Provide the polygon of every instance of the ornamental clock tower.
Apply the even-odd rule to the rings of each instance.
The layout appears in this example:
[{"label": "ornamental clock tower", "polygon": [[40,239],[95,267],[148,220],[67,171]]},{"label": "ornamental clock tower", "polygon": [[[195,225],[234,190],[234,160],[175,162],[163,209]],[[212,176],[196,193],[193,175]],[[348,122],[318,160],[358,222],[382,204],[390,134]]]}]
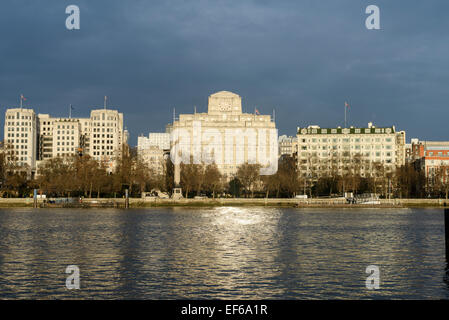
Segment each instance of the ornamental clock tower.
[{"label": "ornamental clock tower", "polygon": [[208,114],[225,114],[238,115],[242,113],[241,97],[234,93],[227,91],[220,91],[209,96],[208,103]]}]

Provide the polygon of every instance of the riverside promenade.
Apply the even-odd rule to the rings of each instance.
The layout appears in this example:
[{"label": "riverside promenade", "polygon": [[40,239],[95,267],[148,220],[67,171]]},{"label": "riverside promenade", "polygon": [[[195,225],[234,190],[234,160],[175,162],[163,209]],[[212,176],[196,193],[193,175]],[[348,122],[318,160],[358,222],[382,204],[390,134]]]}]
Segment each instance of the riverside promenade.
[{"label": "riverside promenade", "polygon": [[[283,207],[321,207],[325,208],[330,207],[360,208],[365,207],[375,208],[380,207],[442,207],[449,203],[449,200],[443,199],[380,199],[380,204],[348,204],[344,198],[315,198],[307,199],[285,198],[234,198],[178,199],[180,200],[152,198],[147,199],[139,198],[129,198],[129,204],[130,208],[149,207],[198,207],[221,206],[260,206]],[[80,201],[73,198],[57,198],[56,203],[45,202],[39,198],[38,203],[38,207],[45,207],[49,208],[54,207],[60,208],[69,207],[82,207],[86,208],[105,207],[125,208],[125,198],[84,198]],[[33,198],[0,198],[0,208],[23,207],[33,207]]]}]

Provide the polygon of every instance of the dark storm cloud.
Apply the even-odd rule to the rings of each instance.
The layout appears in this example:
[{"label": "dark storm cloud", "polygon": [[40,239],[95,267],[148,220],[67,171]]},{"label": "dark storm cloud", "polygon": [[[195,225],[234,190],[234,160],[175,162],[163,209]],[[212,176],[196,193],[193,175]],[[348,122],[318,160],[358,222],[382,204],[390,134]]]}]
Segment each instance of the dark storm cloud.
[{"label": "dark storm cloud", "polygon": [[[449,41],[448,37],[449,23],[445,15],[449,8],[447,1],[193,1],[48,1],[3,1],[0,8],[0,103],[3,112],[6,107],[15,106],[20,92],[29,97],[28,103],[38,112],[66,116],[69,103],[75,105],[75,116],[87,116],[91,107],[102,105],[104,95],[108,95],[112,104],[125,114],[125,123],[131,134],[131,144],[135,144],[137,134],[163,130],[165,124],[171,121],[173,106],[179,112],[192,112],[194,105],[199,110],[206,110],[207,96],[215,91],[228,90],[241,94],[245,110],[251,113],[256,106],[261,112],[271,114],[276,107],[276,119],[280,133],[295,134],[296,127],[312,124],[334,126],[343,124],[344,101],[350,102],[349,124],[363,125],[372,120],[378,125],[394,125],[407,131],[407,136],[428,139],[449,139],[447,126],[449,91]],[[76,31],[65,30],[65,7],[71,4],[79,5],[81,12],[81,29]],[[365,7],[371,4],[379,5],[381,13],[381,31],[365,29]]]}]

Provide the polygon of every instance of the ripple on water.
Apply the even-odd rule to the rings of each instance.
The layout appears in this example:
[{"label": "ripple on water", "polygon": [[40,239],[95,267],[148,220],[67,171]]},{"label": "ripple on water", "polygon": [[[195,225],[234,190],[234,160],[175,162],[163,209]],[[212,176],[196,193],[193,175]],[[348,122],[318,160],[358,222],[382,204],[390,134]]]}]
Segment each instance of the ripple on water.
[{"label": "ripple on water", "polygon": [[[16,209],[0,210],[0,298],[67,299],[75,298],[114,299],[276,299],[425,298],[449,298],[449,284],[445,277],[443,216],[440,210],[430,209],[308,209],[249,207],[221,207],[217,208],[166,208],[121,210],[115,209],[82,210],[74,209]],[[379,266],[381,271],[381,290],[371,292],[365,288],[365,268],[372,264]],[[79,265],[81,275],[81,290],[67,290],[65,268],[71,264]]]}]

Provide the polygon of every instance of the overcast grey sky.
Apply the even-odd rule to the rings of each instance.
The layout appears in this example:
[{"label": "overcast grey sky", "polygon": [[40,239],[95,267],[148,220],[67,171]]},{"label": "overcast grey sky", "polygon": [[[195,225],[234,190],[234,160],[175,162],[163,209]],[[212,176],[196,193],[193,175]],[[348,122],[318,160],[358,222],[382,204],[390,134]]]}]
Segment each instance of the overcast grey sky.
[{"label": "overcast grey sky", "polygon": [[[245,111],[252,112],[256,106],[261,113],[270,114],[276,108],[276,122],[280,134],[295,135],[296,127],[314,124],[326,127],[342,125],[344,121],[344,102],[351,104],[347,120],[350,125],[365,126],[370,120],[378,126],[396,125],[397,129],[406,130],[408,138],[449,140],[449,18],[449,1],[427,1],[283,0],[173,1],[107,0],[71,1],[7,0],[0,3],[0,100],[2,129],[5,108],[17,106],[20,93],[29,99],[25,104],[39,113],[49,113],[55,116],[67,116],[70,103],[75,107],[73,116],[88,117],[91,107],[102,106],[104,96],[125,115],[125,124],[131,135],[131,145],[135,145],[139,134],[162,130],[172,119],[173,106],[179,113],[191,113],[196,104],[198,111],[206,111],[208,95],[221,90],[233,91],[242,97]],[[65,28],[65,7],[71,4],[78,5],[81,12],[81,29],[70,31]],[[366,30],[365,25],[365,8],[372,4],[379,6],[381,30]]]}]

